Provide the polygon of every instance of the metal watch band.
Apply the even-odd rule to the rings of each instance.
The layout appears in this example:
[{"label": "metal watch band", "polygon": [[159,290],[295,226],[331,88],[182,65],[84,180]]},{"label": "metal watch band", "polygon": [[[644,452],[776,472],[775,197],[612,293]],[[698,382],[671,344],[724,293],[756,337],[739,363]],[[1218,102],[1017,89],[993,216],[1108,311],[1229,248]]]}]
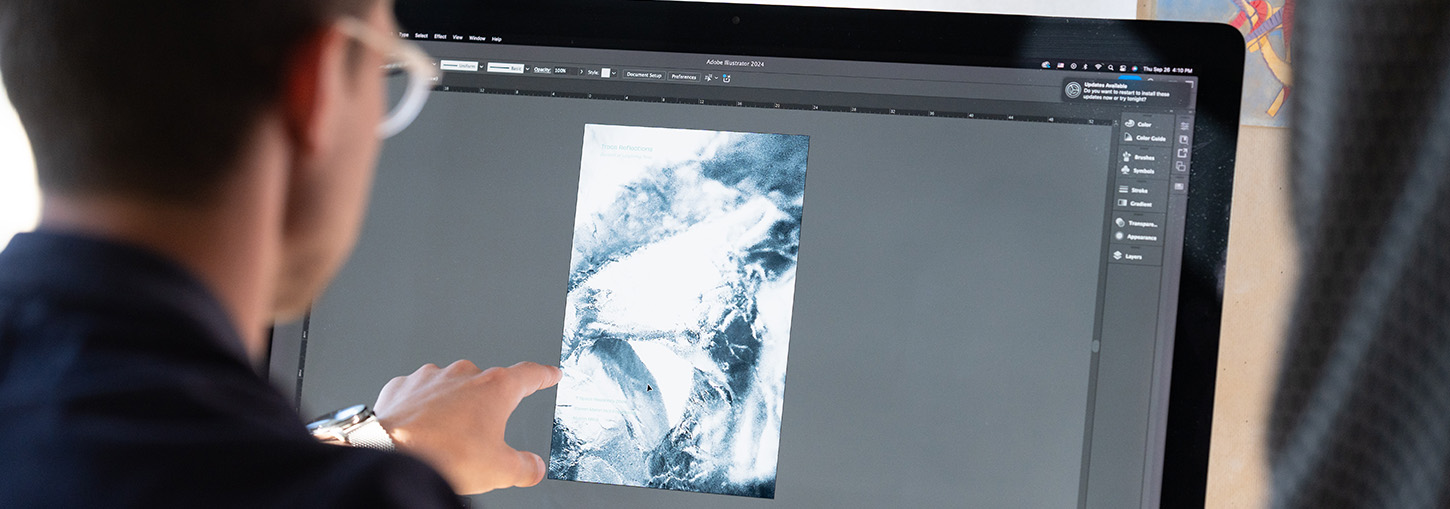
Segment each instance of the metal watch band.
[{"label": "metal watch band", "polygon": [[345,436],[349,445],[361,447],[391,451],[395,449],[393,441],[375,415],[370,415],[363,422],[345,432]]}]

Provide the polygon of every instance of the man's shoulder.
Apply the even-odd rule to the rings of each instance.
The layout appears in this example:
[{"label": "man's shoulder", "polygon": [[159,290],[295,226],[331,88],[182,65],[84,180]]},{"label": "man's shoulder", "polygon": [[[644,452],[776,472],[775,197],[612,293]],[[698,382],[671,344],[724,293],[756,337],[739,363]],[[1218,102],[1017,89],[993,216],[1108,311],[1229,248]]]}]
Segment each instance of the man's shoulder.
[{"label": "man's shoulder", "polygon": [[260,415],[252,421],[275,421],[290,412],[285,401],[249,365],[232,328],[217,303],[201,285],[170,262],[136,249],[99,240],[48,234],[22,234],[0,253],[0,412],[0,426],[11,426],[29,420],[60,430],[90,421],[129,428],[149,424],[148,416],[166,416],[171,423],[226,421],[237,415]]},{"label": "man's shoulder", "polygon": [[122,408],[155,414],[173,407],[181,414],[217,412],[200,403],[228,401],[275,406],[280,398],[245,361],[218,345],[218,338],[186,314],[150,306],[43,292],[20,295],[0,284],[0,408],[16,409],[54,407],[65,410],[68,417],[87,417],[93,409],[105,410],[113,418],[125,417]]},{"label": "man's shoulder", "polygon": [[[311,439],[290,403],[250,366],[238,349],[230,348],[231,332],[207,294],[170,266],[101,247],[58,249],[45,239],[32,239],[30,249],[0,253],[0,298],[0,507],[255,507],[332,506],[363,499],[365,506],[445,507],[456,500],[441,477],[416,460],[402,455],[329,446]],[[65,259],[53,264],[42,263],[45,254]],[[28,268],[47,273],[17,274],[16,268]]]},{"label": "man's shoulder", "polygon": [[205,349],[194,352],[163,347],[148,336],[166,335],[176,342],[206,341],[187,326],[115,326],[114,309],[90,310],[69,305],[47,306],[42,314],[25,323],[0,318],[7,355],[0,367],[0,507],[77,506],[164,507],[189,506],[272,507],[343,505],[358,502],[365,506],[438,507],[456,505],[446,482],[424,464],[403,455],[325,445],[313,440],[286,399],[246,365]]}]

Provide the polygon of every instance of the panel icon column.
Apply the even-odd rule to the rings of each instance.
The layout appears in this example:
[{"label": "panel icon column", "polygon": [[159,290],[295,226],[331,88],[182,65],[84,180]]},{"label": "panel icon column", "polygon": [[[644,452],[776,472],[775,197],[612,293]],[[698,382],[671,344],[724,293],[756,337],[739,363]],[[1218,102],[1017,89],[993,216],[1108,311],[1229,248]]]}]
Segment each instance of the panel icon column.
[{"label": "panel icon column", "polygon": [[1161,265],[1162,261],[1167,204],[1172,184],[1171,174],[1176,157],[1175,116],[1166,114],[1126,113],[1120,119],[1119,153],[1115,158],[1116,172],[1111,196],[1113,213],[1110,218],[1109,263],[1145,265]]}]

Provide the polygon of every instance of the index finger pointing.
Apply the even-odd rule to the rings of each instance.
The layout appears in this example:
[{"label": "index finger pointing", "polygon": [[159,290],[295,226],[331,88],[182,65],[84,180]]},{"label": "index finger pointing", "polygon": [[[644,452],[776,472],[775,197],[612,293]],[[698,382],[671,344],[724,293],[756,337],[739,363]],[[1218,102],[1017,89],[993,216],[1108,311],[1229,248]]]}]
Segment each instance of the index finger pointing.
[{"label": "index finger pointing", "polygon": [[558,367],[540,364],[526,361],[518,363],[508,368],[512,376],[519,380],[523,389],[527,391],[525,395],[556,385],[562,379],[562,372]]}]

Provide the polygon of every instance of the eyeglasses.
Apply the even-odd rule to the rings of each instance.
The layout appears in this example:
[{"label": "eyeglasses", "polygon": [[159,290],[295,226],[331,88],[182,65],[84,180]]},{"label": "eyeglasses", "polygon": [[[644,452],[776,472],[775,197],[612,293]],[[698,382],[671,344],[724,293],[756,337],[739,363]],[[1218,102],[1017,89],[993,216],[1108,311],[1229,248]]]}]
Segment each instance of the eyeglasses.
[{"label": "eyeglasses", "polygon": [[385,56],[386,60],[384,67],[387,76],[389,111],[377,130],[381,138],[389,138],[399,133],[414,121],[422,109],[431,88],[439,80],[440,72],[435,62],[422,49],[412,42],[380,33],[359,19],[345,16],[339,20],[339,27],[343,33]]}]

